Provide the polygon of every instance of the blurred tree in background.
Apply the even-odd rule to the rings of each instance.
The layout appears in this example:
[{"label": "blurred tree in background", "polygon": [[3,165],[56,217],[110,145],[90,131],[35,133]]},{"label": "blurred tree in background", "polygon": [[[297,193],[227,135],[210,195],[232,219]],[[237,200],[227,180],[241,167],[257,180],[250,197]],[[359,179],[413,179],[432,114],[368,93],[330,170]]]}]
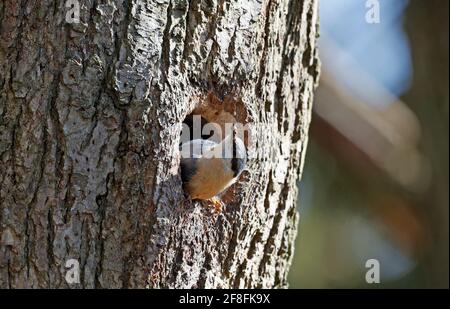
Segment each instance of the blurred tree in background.
[{"label": "blurred tree in background", "polygon": [[[381,23],[369,25],[364,21],[365,1],[353,0],[326,0],[321,3],[322,36],[320,50],[323,61],[323,73],[315,103],[310,142],[303,179],[300,185],[301,221],[294,259],[290,274],[290,287],[320,288],[335,287],[427,287],[448,287],[449,246],[448,145],[449,104],[448,75],[448,1],[439,0],[423,1],[380,1]],[[371,258],[379,259],[381,266],[381,284],[372,286],[365,282],[365,262]]]},{"label": "blurred tree in background", "polygon": [[416,1],[412,2],[407,13],[406,28],[410,37],[414,66],[414,72],[413,86],[405,95],[404,99],[419,118],[422,125],[423,133],[421,147],[430,163],[432,175],[429,188],[416,198],[416,202],[423,211],[430,233],[431,239],[425,255],[424,264],[426,280],[423,285],[429,287],[448,287],[449,281],[449,154],[449,57],[449,2],[437,0],[427,1]]}]

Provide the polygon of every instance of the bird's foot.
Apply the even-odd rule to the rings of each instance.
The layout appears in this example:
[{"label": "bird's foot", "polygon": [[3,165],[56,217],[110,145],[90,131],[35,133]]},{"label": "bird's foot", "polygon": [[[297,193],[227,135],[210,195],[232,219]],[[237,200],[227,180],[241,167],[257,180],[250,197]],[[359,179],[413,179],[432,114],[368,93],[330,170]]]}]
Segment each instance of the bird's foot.
[{"label": "bird's foot", "polygon": [[210,200],[212,203],[214,208],[217,213],[222,213],[223,205],[222,201],[218,198],[216,197],[211,198]]}]

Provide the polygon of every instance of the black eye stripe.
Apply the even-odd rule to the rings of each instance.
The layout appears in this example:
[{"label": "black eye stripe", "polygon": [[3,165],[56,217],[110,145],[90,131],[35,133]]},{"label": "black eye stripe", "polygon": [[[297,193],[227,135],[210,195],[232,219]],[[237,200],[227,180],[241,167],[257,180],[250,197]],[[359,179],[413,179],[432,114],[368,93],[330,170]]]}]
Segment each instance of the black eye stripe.
[{"label": "black eye stripe", "polygon": [[235,177],[237,175],[238,171],[238,165],[237,158],[234,157],[234,153],[233,156],[233,157],[231,161],[231,165],[233,172],[233,176]]}]

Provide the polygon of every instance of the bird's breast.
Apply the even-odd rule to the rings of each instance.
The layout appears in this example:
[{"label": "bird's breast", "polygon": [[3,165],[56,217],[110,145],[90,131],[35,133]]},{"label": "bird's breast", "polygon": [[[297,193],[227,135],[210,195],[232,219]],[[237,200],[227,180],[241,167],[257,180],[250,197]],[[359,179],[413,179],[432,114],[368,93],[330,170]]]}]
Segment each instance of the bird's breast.
[{"label": "bird's breast", "polygon": [[223,191],[233,183],[233,171],[230,169],[225,167],[222,159],[213,158],[209,159],[199,160],[196,173],[193,176],[188,183],[186,188],[188,192],[193,199],[210,199]]}]

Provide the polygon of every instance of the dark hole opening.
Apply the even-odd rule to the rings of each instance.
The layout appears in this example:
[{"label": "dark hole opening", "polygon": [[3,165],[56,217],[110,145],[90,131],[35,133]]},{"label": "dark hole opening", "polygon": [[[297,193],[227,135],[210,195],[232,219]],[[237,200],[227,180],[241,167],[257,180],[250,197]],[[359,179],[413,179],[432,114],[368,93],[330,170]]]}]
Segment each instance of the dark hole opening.
[{"label": "dark hole opening", "polygon": [[182,144],[191,140],[198,139],[208,139],[213,136],[213,132],[204,132],[203,129],[205,125],[209,123],[207,119],[200,115],[196,114],[190,114],[184,119],[183,124],[181,135],[180,144]]}]

